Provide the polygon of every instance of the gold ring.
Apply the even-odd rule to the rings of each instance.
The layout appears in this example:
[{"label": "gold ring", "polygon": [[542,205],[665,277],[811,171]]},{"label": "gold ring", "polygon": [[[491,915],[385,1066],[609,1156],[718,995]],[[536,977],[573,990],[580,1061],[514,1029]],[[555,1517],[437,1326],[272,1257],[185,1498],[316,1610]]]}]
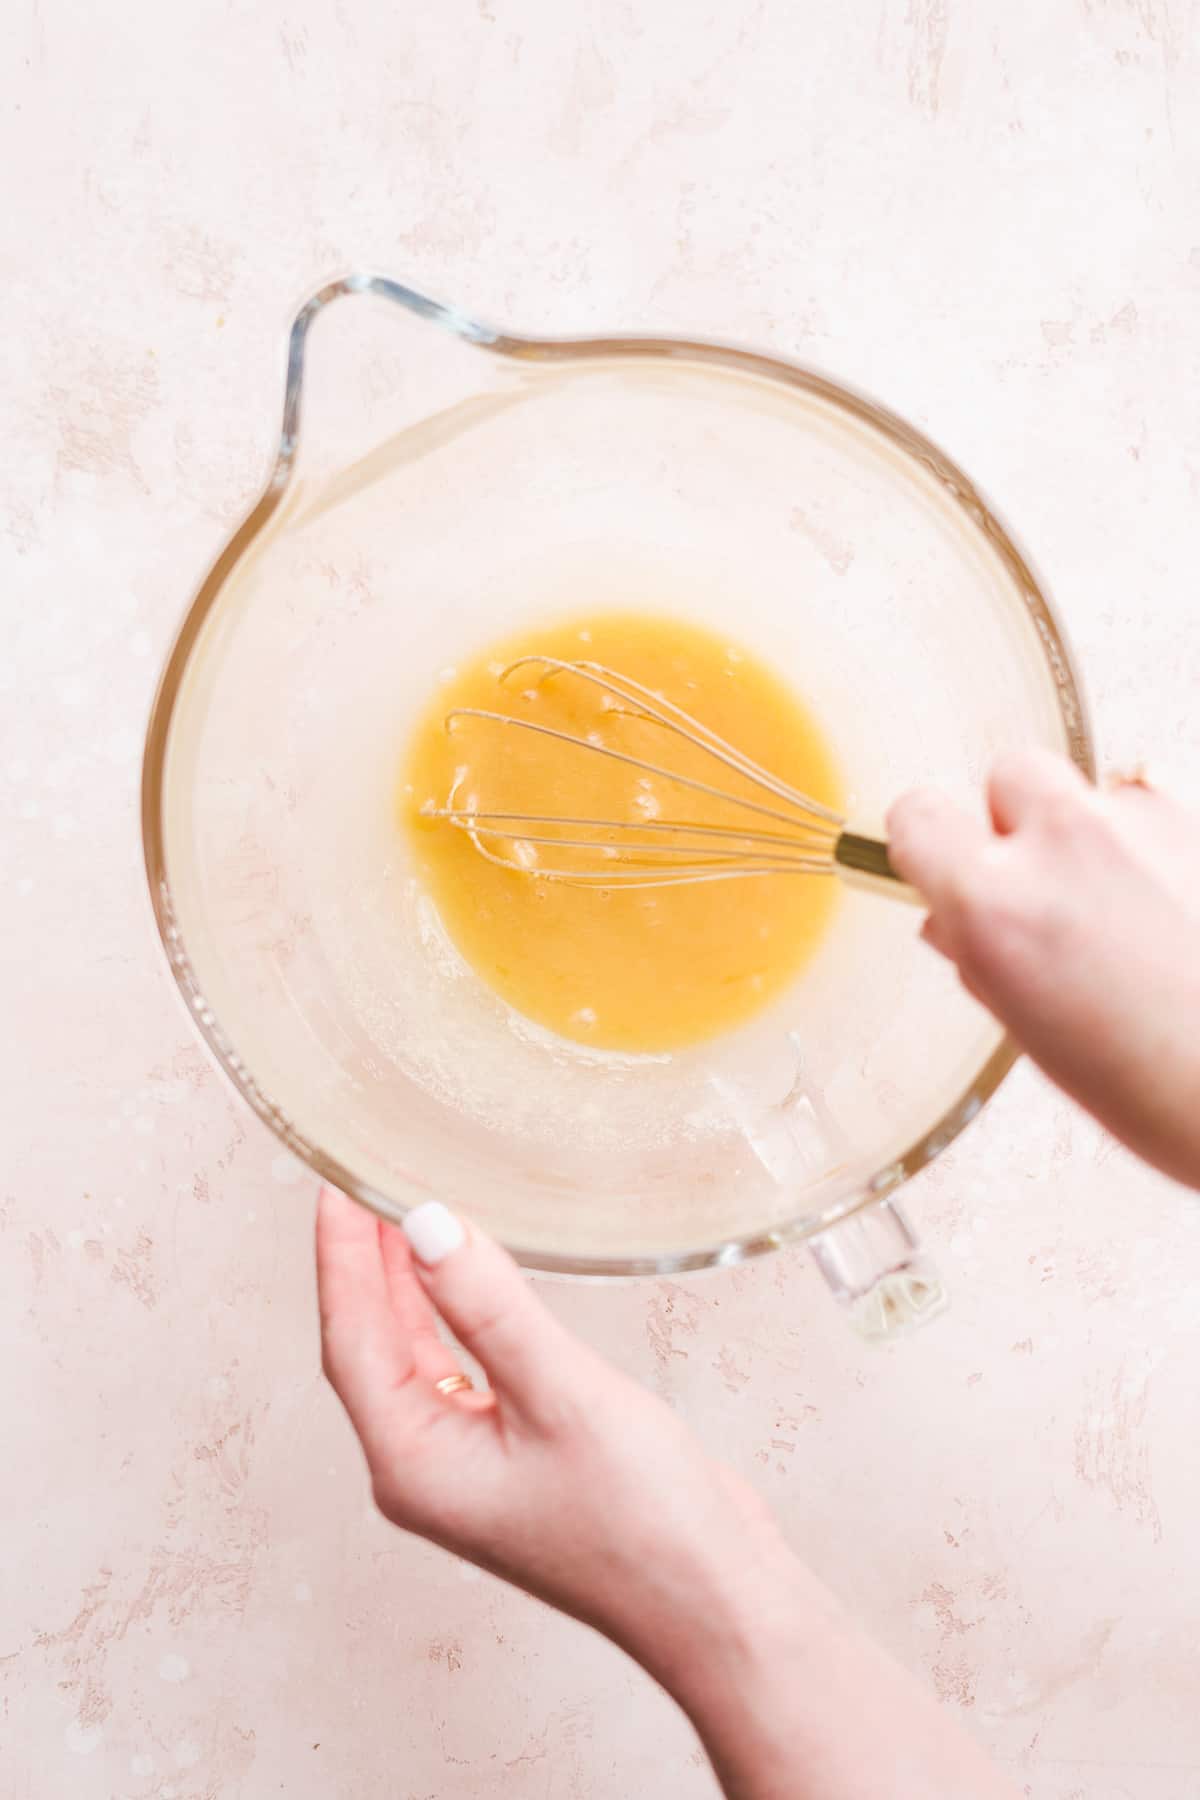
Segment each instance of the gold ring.
[{"label": "gold ring", "polygon": [[434,1385],[436,1391],[446,1397],[456,1393],[473,1389],[473,1383],[470,1377],[461,1370],[437,1380]]}]

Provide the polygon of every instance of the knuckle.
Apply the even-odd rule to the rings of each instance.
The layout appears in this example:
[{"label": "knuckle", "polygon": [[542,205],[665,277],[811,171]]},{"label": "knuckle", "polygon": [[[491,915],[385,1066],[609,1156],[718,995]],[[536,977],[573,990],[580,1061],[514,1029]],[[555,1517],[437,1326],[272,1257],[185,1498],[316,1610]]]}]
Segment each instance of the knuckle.
[{"label": "knuckle", "polygon": [[934,814],[941,806],[941,798],[934,789],[920,788],[904,794],[891,805],[885,818],[889,837],[904,836],[919,828],[922,822]]}]

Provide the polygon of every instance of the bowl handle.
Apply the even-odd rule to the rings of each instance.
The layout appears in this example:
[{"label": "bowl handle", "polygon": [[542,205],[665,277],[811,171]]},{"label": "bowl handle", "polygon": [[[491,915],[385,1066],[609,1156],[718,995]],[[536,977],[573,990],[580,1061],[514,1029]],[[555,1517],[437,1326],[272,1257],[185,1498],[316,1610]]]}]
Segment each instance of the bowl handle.
[{"label": "bowl handle", "polygon": [[866,1341],[886,1342],[938,1316],[948,1305],[947,1291],[937,1271],[923,1252],[905,1215],[893,1201],[884,1198],[817,1234],[810,1242],[811,1253],[839,1304],[846,1310],[853,1327]]}]

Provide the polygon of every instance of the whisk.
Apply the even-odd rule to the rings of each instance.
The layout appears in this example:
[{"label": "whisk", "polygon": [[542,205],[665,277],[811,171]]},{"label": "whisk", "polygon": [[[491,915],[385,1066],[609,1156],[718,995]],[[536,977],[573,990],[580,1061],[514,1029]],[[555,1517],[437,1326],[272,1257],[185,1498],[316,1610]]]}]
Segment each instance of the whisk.
[{"label": "whisk", "polygon": [[[541,683],[563,675],[579,679],[606,695],[604,716],[641,720],[676,736],[752,787],[752,796],[601,741],[598,732],[587,736],[498,710],[464,706],[447,713],[446,728],[452,733],[466,719],[483,722],[507,732],[532,733],[623,765],[638,774],[724,804],[736,822],[721,824],[657,817],[628,819],[514,811],[489,811],[456,802],[457,781],[446,806],[422,811],[467,833],[476,851],[490,863],[547,881],[606,889],[649,889],[775,875],[839,875],[852,884],[871,887],[900,899],[918,899],[894,871],[885,841],[851,831],[838,813],[789,785],[676,704],[637,681],[600,663],[526,654],[498,673],[501,686],[517,673],[537,666]],[[569,853],[561,863],[544,860],[546,850]]]}]

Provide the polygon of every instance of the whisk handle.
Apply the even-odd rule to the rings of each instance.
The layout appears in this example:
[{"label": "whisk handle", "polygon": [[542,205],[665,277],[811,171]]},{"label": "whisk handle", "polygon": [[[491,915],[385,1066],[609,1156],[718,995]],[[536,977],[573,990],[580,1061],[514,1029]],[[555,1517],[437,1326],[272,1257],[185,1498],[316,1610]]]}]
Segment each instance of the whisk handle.
[{"label": "whisk handle", "polygon": [[848,831],[842,831],[833,850],[835,869],[849,885],[873,891],[883,896],[919,906],[926,904],[917,890],[904,882],[893,868],[886,841]]}]

